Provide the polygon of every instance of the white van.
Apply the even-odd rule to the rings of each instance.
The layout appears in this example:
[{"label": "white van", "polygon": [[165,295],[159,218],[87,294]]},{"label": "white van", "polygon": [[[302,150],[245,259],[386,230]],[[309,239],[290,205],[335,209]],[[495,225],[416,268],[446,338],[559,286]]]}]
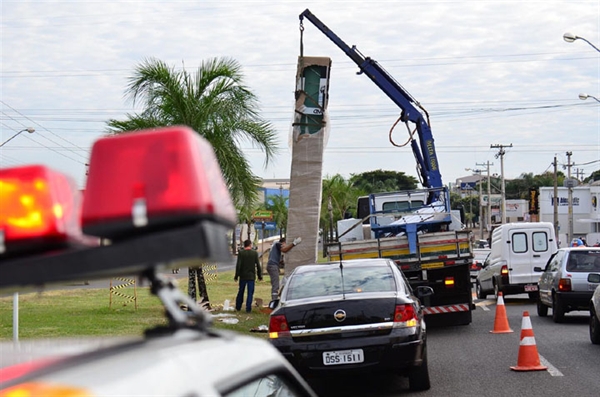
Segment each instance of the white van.
[{"label": "white van", "polygon": [[529,293],[530,299],[537,299],[538,285],[540,274],[534,271],[534,267],[544,267],[552,254],[557,251],[558,247],[552,222],[526,222],[524,223],[510,223],[501,225],[495,228],[492,233],[490,254],[476,280],[477,297],[483,299],[493,292],[497,298],[498,292],[502,292],[504,296],[511,294]]}]

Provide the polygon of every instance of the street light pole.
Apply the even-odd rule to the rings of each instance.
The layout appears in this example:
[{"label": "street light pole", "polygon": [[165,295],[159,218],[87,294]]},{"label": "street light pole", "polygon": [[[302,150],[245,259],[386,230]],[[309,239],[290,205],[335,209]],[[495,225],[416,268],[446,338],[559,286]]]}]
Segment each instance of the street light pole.
[{"label": "street light pole", "polygon": [[600,103],[600,99],[592,95],[589,95],[584,93],[580,93],[579,95],[579,99],[582,100],[587,100],[585,99],[591,98],[595,100]]},{"label": "street light pole", "polygon": [[600,52],[600,49],[594,45],[586,39],[582,37],[575,35],[571,33],[567,32],[568,33],[564,33],[563,38],[566,42],[571,43],[578,39],[581,40],[585,41],[587,43],[597,51]]},{"label": "street light pole", "polygon": [[0,143],[0,147],[4,146],[7,143],[13,139],[21,133],[25,131],[29,132],[27,133],[31,133],[35,132],[35,129],[31,127],[28,127],[19,131],[1,144]]}]

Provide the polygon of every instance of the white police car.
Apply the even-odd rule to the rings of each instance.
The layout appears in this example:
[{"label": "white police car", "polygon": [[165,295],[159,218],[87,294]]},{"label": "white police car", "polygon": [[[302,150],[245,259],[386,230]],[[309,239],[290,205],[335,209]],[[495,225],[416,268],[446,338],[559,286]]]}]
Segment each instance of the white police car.
[{"label": "white police car", "polygon": [[[145,337],[112,342],[103,347],[66,354],[63,349],[53,349],[50,356],[35,354],[42,341],[29,341],[0,345],[2,360],[12,360],[0,369],[0,396],[103,396],[107,395],[182,396],[315,396],[314,392],[270,343],[261,339],[213,330],[210,326],[210,317],[158,271],[178,259],[197,257],[209,263],[231,259],[225,232],[235,224],[235,211],[210,145],[187,127],[170,127],[99,139],[94,146],[82,205],[75,185],[70,178],[45,166],[30,166],[0,169],[0,289],[3,293],[37,288],[56,283],[135,275],[151,282],[151,290],[164,303],[169,325],[147,330]],[[110,240],[110,244],[98,246],[100,238]],[[183,305],[190,307],[191,311],[179,309]]]}]

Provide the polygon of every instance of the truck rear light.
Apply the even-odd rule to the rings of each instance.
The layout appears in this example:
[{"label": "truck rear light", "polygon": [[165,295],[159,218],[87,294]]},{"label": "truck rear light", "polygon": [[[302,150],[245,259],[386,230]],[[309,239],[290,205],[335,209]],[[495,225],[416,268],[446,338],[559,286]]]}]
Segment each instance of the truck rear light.
[{"label": "truck rear light", "polygon": [[83,230],[87,234],[115,239],[128,235],[195,222],[205,218],[232,228],[236,221],[236,213],[218,163],[210,144],[190,128],[181,126],[127,133],[100,139],[93,145],[82,213]]},{"label": "truck rear light", "polygon": [[571,280],[567,278],[562,278],[559,280],[558,287],[559,291],[564,292],[570,292],[572,287],[571,286]]},{"label": "truck rear light", "polygon": [[269,326],[269,338],[274,339],[285,337],[291,337],[290,329],[289,328],[286,317],[283,315],[276,315],[270,317]]},{"label": "truck rear light", "polygon": [[29,382],[14,386],[0,391],[0,397],[31,397],[35,396],[54,397],[92,397],[94,394],[83,388],[53,383],[33,382]]},{"label": "truck rear light", "polygon": [[444,280],[444,284],[446,287],[450,287],[450,288],[455,286],[455,281],[454,277],[446,277]]},{"label": "truck rear light", "polygon": [[79,221],[81,205],[80,195],[75,182],[68,176],[41,165],[0,169],[0,254],[27,249],[28,251],[59,246],[64,244],[73,239],[81,238],[82,233]]},{"label": "truck rear light", "polygon": [[394,328],[403,327],[415,327],[417,324],[417,314],[414,305],[410,304],[402,304],[400,305],[396,305],[395,310],[393,324]]}]

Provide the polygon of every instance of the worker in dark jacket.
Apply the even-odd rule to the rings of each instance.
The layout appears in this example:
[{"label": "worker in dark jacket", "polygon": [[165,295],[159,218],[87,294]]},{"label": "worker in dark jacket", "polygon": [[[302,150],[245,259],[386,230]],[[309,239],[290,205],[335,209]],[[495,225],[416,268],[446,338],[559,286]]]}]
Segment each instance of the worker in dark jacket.
[{"label": "worker in dark jacket", "polygon": [[258,280],[262,282],[262,270],[259,259],[258,253],[252,249],[252,244],[251,240],[244,240],[244,249],[238,253],[234,281],[239,281],[239,288],[235,306],[237,311],[241,311],[244,295],[244,291],[247,286],[248,294],[246,304],[246,312],[251,312],[255,285],[255,280],[258,275]]}]

